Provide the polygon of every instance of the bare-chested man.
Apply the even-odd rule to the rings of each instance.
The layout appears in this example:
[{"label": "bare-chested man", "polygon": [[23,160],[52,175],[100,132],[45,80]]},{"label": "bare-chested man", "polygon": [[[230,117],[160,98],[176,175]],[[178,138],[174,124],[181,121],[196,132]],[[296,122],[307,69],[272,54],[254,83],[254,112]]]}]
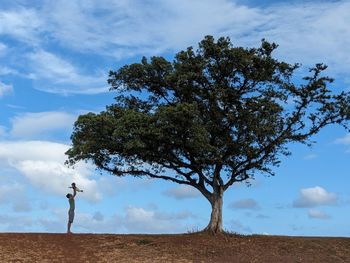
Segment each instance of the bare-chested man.
[{"label": "bare-chested man", "polygon": [[66,196],[67,197],[69,201],[69,205],[70,207],[68,213],[68,219],[67,230],[67,234],[71,234],[72,233],[70,229],[71,229],[71,224],[72,224],[74,220],[75,210],[75,198],[76,194],[78,189],[79,192],[79,189],[76,188],[75,183],[72,183],[73,194],[68,193]]}]

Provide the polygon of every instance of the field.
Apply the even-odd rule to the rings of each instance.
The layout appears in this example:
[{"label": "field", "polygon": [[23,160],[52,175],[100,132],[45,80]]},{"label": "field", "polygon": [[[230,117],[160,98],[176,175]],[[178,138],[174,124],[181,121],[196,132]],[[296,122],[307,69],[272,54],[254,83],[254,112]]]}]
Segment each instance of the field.
[{"label": "field", "polygon": [[169,235],[138,235],[90,234],[75,234],[71,235],[43,233],[0,233],[0,262],[164,262],[275,262],[333,262],[350,262],[350,238],[306,237],[262,236],[257,235],[245,236],[229,234],[217,236],[213,236],[201,233]]}]

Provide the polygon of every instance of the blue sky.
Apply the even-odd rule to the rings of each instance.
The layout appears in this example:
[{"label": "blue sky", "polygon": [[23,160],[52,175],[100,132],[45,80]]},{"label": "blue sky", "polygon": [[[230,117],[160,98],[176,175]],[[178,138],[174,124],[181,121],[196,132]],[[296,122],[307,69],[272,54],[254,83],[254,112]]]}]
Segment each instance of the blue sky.
[{"label": "blue sky", "polygon": [[[77,232],[140,233],[178,233],[204,228],[210,219],[210,204],[195,190],[167,182],[115,177],[99,173],[90,164],[80,163],[74,170],[64,166],[64,152],[69,148],[72,126],[78,115],[88,112],[98,112],[113,101],[114,93],[108,92],[107,77],[108,71],[139,60],[142,56],[161,55],[171,59],[176,52],[190,46],[195,46],[207,34],[230,37],[234,45],[250,47],[259,45],[262,38],[278,43],[277,57],[292,63],[299,62],[304,64],[297,76],[305,75],[309,66],[322,61],[329,65],[328,74],[336,79],[332,87],[337,92],[350,89],[350,30],[350,1],[282,1],[228,0],[175,0],[155,1],[127,0],[25,1],[1,0],[0,10],[0,232],[65,232],[68,204],[65,195],[72,180],[86,191],[77,197],[76,218],[72,230]],[[341,128],[332,126],[325,129],[313,139],[317,142],[311,149],[301,145],[290,145],[293,155],[283,159],[280,167],[274,169],[276,177],[258,176],[250,188],[243,184],[232,186],[226,193],[224,201],[224,229],[247,234],[350,236],[350,192],[349,188],[350,154],[350,134]]]}]

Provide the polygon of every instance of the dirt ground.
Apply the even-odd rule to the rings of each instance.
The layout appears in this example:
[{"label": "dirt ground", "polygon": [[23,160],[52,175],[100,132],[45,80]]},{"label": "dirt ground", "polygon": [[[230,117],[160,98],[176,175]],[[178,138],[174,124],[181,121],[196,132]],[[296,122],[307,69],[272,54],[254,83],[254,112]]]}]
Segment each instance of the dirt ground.
[{"label": "dirt ground", "polygon": [[270,262],[294,262],[350,262],[350,238],[303,237],[261,236],[255,235],[251,236],[227,235],[213,236],[201,233],[170,235],[125,235],[103,234],[71,234],[73,235],[42,233],[0,233],[0,262],[106,262],[185,262]]}]

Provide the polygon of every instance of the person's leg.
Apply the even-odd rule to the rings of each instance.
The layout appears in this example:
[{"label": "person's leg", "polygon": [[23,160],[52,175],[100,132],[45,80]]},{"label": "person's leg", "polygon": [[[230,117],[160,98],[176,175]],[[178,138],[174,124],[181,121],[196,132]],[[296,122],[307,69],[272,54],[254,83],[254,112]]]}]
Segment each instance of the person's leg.
[{"label": "person's leg", "polygon": [[74,217],[74,210],[69,210],[68,215],[69,215],[67,227],[67,233],[72,233],[71,230],[71,224],[73,223]]},{"label": "person's leg", "polygon": [[72,222],[68,221],[67,228],[67,232],[68,234],[71,233],[71,229],[70,231],[71,227],[71,223]]}]

